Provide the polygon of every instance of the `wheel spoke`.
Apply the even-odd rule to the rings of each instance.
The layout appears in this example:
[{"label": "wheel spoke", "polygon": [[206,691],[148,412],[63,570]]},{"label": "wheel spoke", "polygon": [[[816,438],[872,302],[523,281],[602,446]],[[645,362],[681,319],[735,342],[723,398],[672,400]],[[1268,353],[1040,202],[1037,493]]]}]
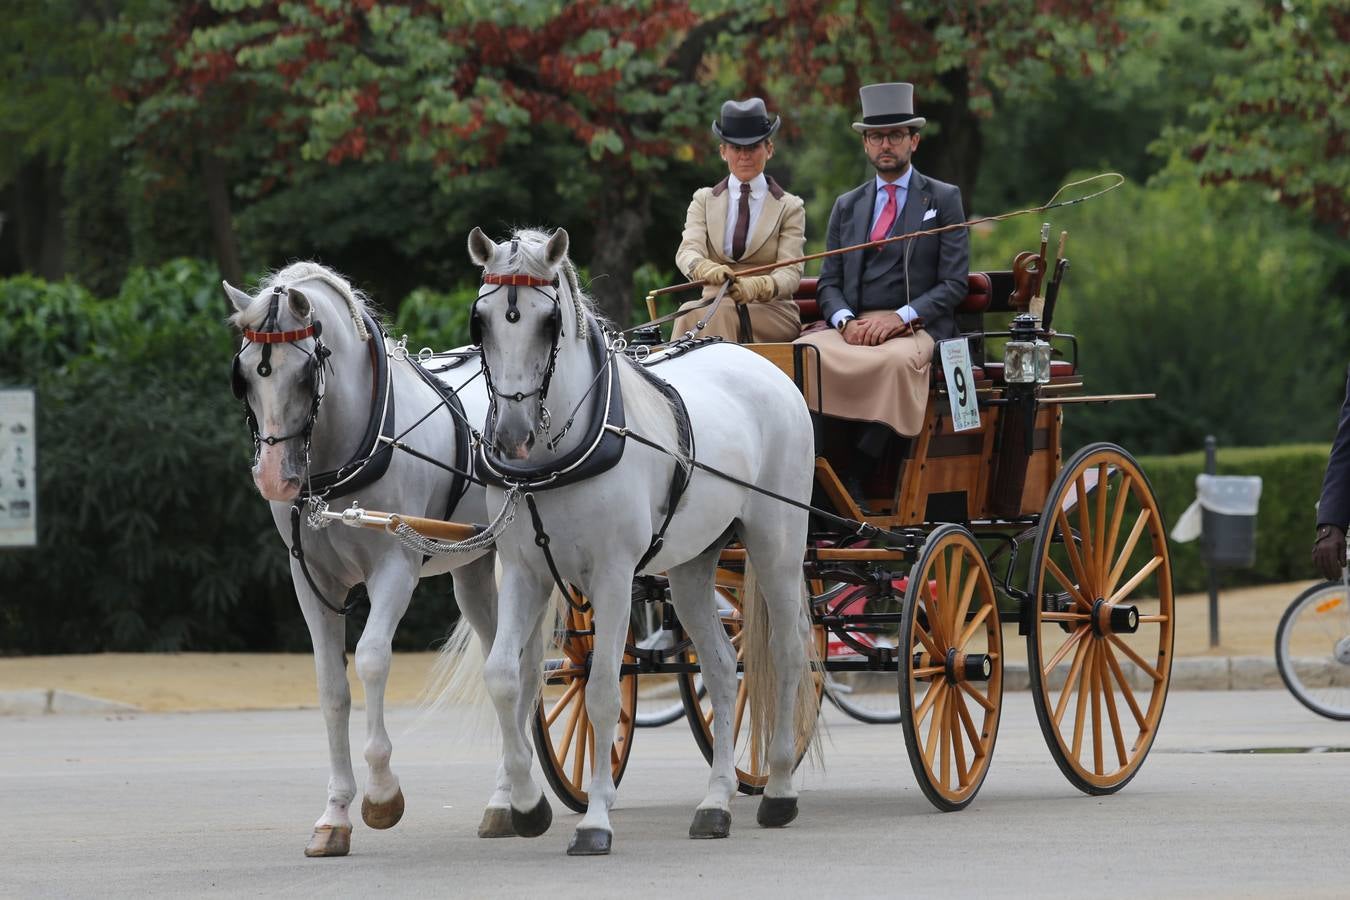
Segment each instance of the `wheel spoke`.
[{"label": "wheel spoke", "polygon": [[937,745],[937,739],[943,724],[943,720],[946,703],[946,692],[938,698],[930,724],[924,754],[927,765],[931,772],[934,767],[934,756]]},{"label": "wheel spoke", "polygon": [[[1054,723],[1058,727],[1067,708],[1067,702],[1078,680],[1087,655],[1088,649],[1092,642],[1090,638],[1079,642],[1073,662],[1062,689],[1053,718]],[[1049,672],[1046,672],[1044,676],[1048,679]],[[1086,635],[1086,626],[1083,631]]]},{"label": "wheel spoke", "polygon": [[934,727],[939,730],[940,784],[945,789],[950,781],[951,769],[951,742],[952,734],[950,726],[950,704],[949,700],[940,701],[943,707],[941,714],[934,722]]},{"label": "wheel spoke", "polygon": [[[980,576],[979,568],[973,568],[970,572],[962,588],[960,597],[953,620],[953,633],[961,629],[968,613],[971,601]],[[957,648],[959,650],[965,645],[965,640],[958,639]]]},{"label": "wheel spoke", "polygon": [[743,680],[739,686],[736,702],[735,709],[732,733],[734,742],[736,736],[740,735],[742,726],[744,713],[746,708],[748,697],[748,693]]},{"label": "wheel spoke", "polygon": [[568,703],[579,691],[585,682],[579,678],[574,678],[572,682],[565,690],[546,716],[545,721],[546,726],[552,726]]},{"label": "wheel spoke", "polygon": [[1056,521],[1062,533],[1063,543],[1073,572],[1077,579],[1078,589],[1086,604],[1085,595],[1081,594],[1084,591],[1091,592],[1092,582],[1083,561],[1080,556],[1072,531],[1068,526],[1067,519],[1063,511],[1059,510],[1056,514]]},{"label": "wheel spoke", "polygon": [[1104,694],[1106,708],[1120,765],[1125,766],[1127,762],[1127,755],[1115,700],[1113,687],[1109,677],[1107,659],[1110,655],[1110,650],[1104,647],[1098,657],[1098,681]]},{"label": "wheel spoke", "polygon": [[920,729],[925,718],[939,696],[949,688],[945,680],[932,683],[914,714],[914,724],[916,732]]},{"label": "wheel spoke", "polygon": [[1086,682],[1086,671],[1090,668],[1095,652],[1095,641],[1086,643],[1085,660],[1083,664],[1084,674],[1080,676],[1078,684],[1078,702],[1075,716],[1074,731],[1072,746],[1072,756],[1075,761],[1080,759],[1083,734],[1086,721],[1086,708],[1089,691]]},{"label": "wheel spoke", "polygon": [[1107,634],[1108,639],[1139,667],[1155,682],[1159,682],[1163,680],[1162,674],[1145,660],[1137,653],[1113,634]]},{"label": "wheel spoke", "polygon": [[958,634],[960,628],[957,610],[959,604],[957,598],[961,587],[962,571],[964,556],[964,548],[959,544],[955,544],[952,561],[949,570],[949,577],[944,592],[944,600],[949,607],[945,610],[953,614],[946,631],[950,634]]},{"label": "wheel spoke", "polygon": [[943,650],[951,647],[948,637],[944,615],[946,598],[942,596],[947,586],[946,581],[947,572],[944,554],[940,552],[935,555],[935,585],[929,584],[924,585],[931,597],[930,601],[925,605],[931,630]]},{"label": "wheel spoke", "polygon": [[1105,571],[1107,565],[1104,545],[1106,534],[1106,515],[1108,488],[1108,465],[1105,461],[1098,465],[1098,476],[1095,489],[1097,496],[1097,506],[1094,533],[1094,555],[1099,571]]},{"label": "wheel spoke", "polygon": [[[934,638],[924,631],[918,622],[916,617],[914,628],[914,634],[922,645],[924,650],[934,659],[942,658],[944,655],[938,648],[934,642]],[[911,653],[914,648],[911,642]]]},{"label": "wheel spoke", "polygon": [[1129,596],[1131,592],[1143,582],[1163,561],[1163,556],[1155,556],[1127,582],[1107,598],[1109,603],[1115,604],[1125,597]]},{"label": "wheel spoke", "polygon": [[1108,534],[1104,544],[1104,554],[1101,558],[1103,562],[1103,567],[1113,566],[1116,559],[1116,544],[1125,511],[1131,492],[1133,484],[1133,477],[1128,473],[1124,473],[1112,515],[1112,519]]},{"label": "wheel spoke", "polygon": [[1088,497],[1085,488],[1085,474],[1080,473],[1075,482],[1078,498],[1077,504],[1080,533],[1079,537],[1083,564],[1090,580],[1088,584],[1094,589],[1101,585],[1098,576],[1099,568],[1095,555],[1095,551]]},{"label": "wheel spoke", "polygon": [[588,717],[583,717],[581,725],[582,736],[576,743],[576,754],[573,760],[573,784],[579,787],[583,784],[584,764],[586,759],[590,728],[590,721]]},{"label": "wheel spoke", "polygon": [[1076,622],[1085,622],[1090,620],[1090,614],[1085,612],[1080,613],[1060,612],[1041,612],[1041,619],[1046,622],[1063,622],[1067,623]]},{"label": "wheel spoke", "polygon": [[993,712],[995,708],[994,702],[986,697],[980,694],[967,682],[958,682],[960,690],[964,691],[987,711]]},{"label": "wheel spoke", "polygon": [[1137,620],[1142,624],[1146,624],[1163,623],[1169,621],[1168,615],[1159,614],[1155,615],[1140,615]]},{"label": "wheel spoke", "polygon": [[1080,589],[1059,567],[1051,558],[1047,556],[1045,562],[1047,570],[1073,597],[1077,603],[1087,610],[1091,610],[1092,605],[1082,593]]},{"label": "wheel spoke", "polygon": [[1150,510],[1146,507],[1140,511],[1122,550],[1113,567],[1107,580],[1105,593],[1112,593],[1125,569],[1150,516]]},{"label": "wheel spoke", "polygon": [[965,698],[958,692],[953,692],[954,702],[960,721],[964,727],[972,745],[973,761],[980,759],[986,754],[978,731],[975,727],[965,702]]},{"label": "wheel spoke", "polygon": [[579,726],[584,728],[585,703],[583,695],[575,705],[564,730],[564,738],[558,752],[559,763],[566,759]]},{"label": "wheel spoke", "polygon": [[1147,731],[1145,718],[1122,671],[1118,662],[1109,647],[1104,647],[1106,661],[1121,689],[1123,695],[1141,731]]},{"label": "wheel spoke", "polygon": [[1042,669],[1043,677],[1048,678],[1049,674],[1059,663],[1071,648],[1075,646],[1089,632],[1089,626],[1085,625],[1076,629],[1066,640],[1056,652],[1049,662]]},{"label": "wheel spoke", "polygon": [[1101,699],[1099,687],[1100,653],[1094,653],[1092,668],[1087,674],[1088,684],[1091,697],[1091,709],[1093,733],[1093,756],[1095,773],[1100,776],[1103,771],[1103,745]]},{"label": "wheel spoke", "polygon": [[993,604],[984,604],[975,615],[960,636],[954,647],[959,651],[966,645],[980,626],[990,615],[993,609]]},{"label": "wheel spoke", "polygon": [[914,669],[912,674],[914,678],[919,679],[930,678],[945,673],[945,666],[928,666]]},{"label": "wheel spoke", "polygon": [[962,735],[955,701],[959,699],[959,695],[953,695],[953,701],[948,706],[948,714],[949,730],[951,734],[951,743],[956,767],[957,783],[958,789],[964,787],[968,780],[968,770],[966,762]]}]

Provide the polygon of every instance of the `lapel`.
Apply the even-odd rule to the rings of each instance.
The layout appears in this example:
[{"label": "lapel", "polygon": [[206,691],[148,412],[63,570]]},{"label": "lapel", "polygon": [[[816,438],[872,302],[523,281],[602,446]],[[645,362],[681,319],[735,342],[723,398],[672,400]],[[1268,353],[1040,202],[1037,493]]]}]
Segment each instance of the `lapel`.
[{"label": "lapel", "polygon": [[724,246],[724,241],[729,201],[729,193],[725,188],[725,180],[722,185],[723,190],[719,191],[715,190],[707,200],[705,218],[708,228],[708,242],[713,258],[727,262]]},{"label": "lapel", "polygon": [[900,220],[900,228],[892,230],[892,234],[905,234],[920,230],[923,215],[931,205],[931,197],[927,189],[927,179],[915,169],[911,175],[906,201]]},{"label": "lapel", "polygon": [[755,227],[747,242],[742,261],[750,259],[764,244],[771,235],[777,233],[778,227],[785,208],[785,203],[770,192],[765,195]]},{"label": "lapel", "polygon": [[855,245],[867,241],[871,222],[871,214],[875,203],[877,190],[874,176],[866,182],[861,193],[853,208],[849,232],[843,245]]}]

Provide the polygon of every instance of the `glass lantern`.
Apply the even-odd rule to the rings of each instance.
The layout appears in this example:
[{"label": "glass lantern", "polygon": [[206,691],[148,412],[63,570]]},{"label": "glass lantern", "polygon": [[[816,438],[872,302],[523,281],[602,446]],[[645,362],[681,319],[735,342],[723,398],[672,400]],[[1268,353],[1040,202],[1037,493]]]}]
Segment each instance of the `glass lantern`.
[{"label": "glass lantern", "polygon": [[1021,314],[1014,318],[1011,327],[1011,339],[1004,347],[1005,379],[1008,384],[1047,384],[1050,379],[1051,346],[1037,337],[1038,330],[1035,318],[1031,315]]}]

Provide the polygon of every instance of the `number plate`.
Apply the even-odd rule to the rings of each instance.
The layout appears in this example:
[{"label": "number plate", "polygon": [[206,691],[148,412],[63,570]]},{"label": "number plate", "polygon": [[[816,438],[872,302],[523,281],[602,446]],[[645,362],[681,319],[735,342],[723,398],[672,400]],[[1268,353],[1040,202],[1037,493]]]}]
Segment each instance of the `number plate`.
[{"label": "number plate", "polygon": [[947,387],[954,432],[960,432],[978,429],[981,425],[967,338],[962,337],[941,342],[938,346]]}]

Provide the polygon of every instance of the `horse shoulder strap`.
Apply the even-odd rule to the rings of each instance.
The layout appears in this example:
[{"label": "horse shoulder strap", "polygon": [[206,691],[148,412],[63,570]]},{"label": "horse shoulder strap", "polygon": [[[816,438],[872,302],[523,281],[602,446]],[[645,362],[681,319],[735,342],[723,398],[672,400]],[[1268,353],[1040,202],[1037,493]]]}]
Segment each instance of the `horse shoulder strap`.
[{"label": "horse shoulder strap", "polygon": [[668,382],[641,366],[636,366],[637,370],[669,400],[676,421],[680,458],[692,461],[689,466],[676,459],[668,492],[664,519],[636,568],[639,572],[657,555],[663,546],[664,536],[670,525],[678,505],[692,478],[695,449],[692,425],[686,406],[678,391]]}]

